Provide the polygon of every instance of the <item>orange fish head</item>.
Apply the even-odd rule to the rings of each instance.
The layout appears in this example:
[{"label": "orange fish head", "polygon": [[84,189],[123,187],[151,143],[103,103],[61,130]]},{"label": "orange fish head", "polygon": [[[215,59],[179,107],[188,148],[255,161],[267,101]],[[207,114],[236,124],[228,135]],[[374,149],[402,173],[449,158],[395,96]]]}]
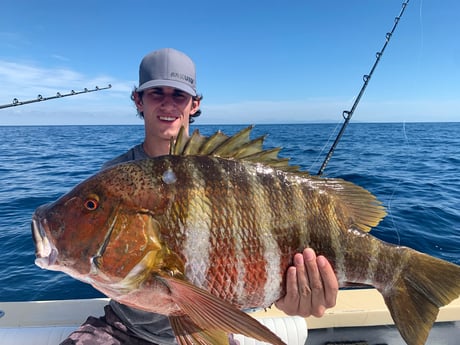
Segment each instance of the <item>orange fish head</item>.
[{"label": "orange fish head", "polygon": [[155,209],[158,213],[160,208],[146,209],[145,203],[155,205],[151,192],[147,201],[142,198],[142,193],[136,184],[132,184],[136,189],[130,190],[125,182],[123,189],[118,188],[121,184],[115,181],[111,171],[105,171],[85,181],[53,203],[40,206],[35,212],[32,219],[32,231],[36,249],[36,264],[45,269],[62,271],[77,279],[90,283],[97,288],[103,285],[117,292],[133,289],[156,272],[183,272],[183,262],[168,250],[161,240],[158,229],[159,225],[154,216]]}]

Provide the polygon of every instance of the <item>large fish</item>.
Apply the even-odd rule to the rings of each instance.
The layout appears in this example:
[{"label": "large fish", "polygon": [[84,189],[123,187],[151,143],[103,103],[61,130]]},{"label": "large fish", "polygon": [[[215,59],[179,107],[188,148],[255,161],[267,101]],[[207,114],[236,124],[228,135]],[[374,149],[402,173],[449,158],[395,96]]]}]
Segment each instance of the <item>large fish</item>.
[{"label": "large fish", "polygon": [[269,306],[284,294],[285,274],[294,254],[306,247],[311,247],[319,254],[326,256],[333,266],[341,286],[352,284],[372,285],[380,291],[403,338],[410,345],[424,344],[441,306],[446,305],[460,294],[460,267],[404,247],[384,243],[367,233],[386,215],[384,209],[374,196],[362,188],[340,179],[314,177],[288,164],[287,159],[278,158],[279,149],[267,150],[262,149],[263,137],[250,141],[250,127],[232,137],[228,137],[219,132],[207,139],[196,132],[189,138],[180,133],[176,141],[172,142],[170,155],[139,161],[124,163],[102,171],[83,182],[55,202],[38,208],[33,217],[32,227],[36,248],[36,264],[45,269],[61,271],[90,284],[111,298],[132,307],[168,315],[179,344],[223,344],[227,342],[227,333],[238,333],[274,344],[284,344],[279,338],[240,309]]}]

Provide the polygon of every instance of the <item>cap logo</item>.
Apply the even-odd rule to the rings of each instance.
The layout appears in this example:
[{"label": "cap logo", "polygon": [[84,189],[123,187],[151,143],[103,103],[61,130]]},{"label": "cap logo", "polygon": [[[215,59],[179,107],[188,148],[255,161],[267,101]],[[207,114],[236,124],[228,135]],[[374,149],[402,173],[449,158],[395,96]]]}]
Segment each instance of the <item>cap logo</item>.
[{"label": "cap logo", "polygon": [[194,79],[191,77],[184,74],[179,73],[175,72],[171,72],[170,75],[171,78],[182,80],[187,82],[193,85],[194,83]]}]

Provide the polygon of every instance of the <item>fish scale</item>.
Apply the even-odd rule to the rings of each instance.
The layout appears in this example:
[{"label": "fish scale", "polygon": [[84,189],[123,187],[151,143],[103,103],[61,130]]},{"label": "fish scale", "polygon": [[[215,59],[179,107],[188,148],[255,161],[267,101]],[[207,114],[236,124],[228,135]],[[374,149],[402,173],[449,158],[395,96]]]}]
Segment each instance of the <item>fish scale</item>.
[{"label": "fish scale", "polygon": [[[216,230],[210,233],[209,243],[211,243],[208,262],[214,262],[207,269],[207,281],[201,285],[213,292],[221,298],[234,300],[238,303],[237,299],[247,299],[243,305],[251,304],[258,305],[263,302],[264,294],[260,293],[260,285],[267,282],[264,253],[265,247],[256,232],[253,225],[256,217],[244,208],[242,203],[247,195],[251,195],[250,188],[252,184],[248,180],[240,179],[235,183],[226,178],[227,174],[216,160],[214,168],[209,170],[209,166],[195,166],[193,175],[199,170],[199,175],[209,174],[217,185],[212,187],[213,193],[204,198],[212,203],[211,214],[221,214],[221,217],[213,217],[211,227]],[[257,285],[243,278],[250,276],[254,276],[255,273]],[[254,262],[261,263],[255,267],[260,268],[258,272],[254,272]],[[183,176],[184,179],[194,179],[194,176]],[[252,257],[253,261],[246,260],[249,255]],[[245,229],[237,233],[238,229]],[[232,284],[225,284],[228,280]],[[227,289],[221,288],[227,285]],[[190,263],[189,258],[185,260]]]},{"label": "fish scale", "polygon": [[42,268],[61,271],[90,284],[110,297],[135,308],[168,315],[179,344],[225,344],[228,340],[224,333],[237,333],[276,345],[284,344],[278,337],[239,308],[268,307],[284,294],[285,275],[294,254],[308,246],[327,258],[333,267],[341,286],[370,284],[380,291],[399,331],[408,345],[424,344],[440,308],[460,295],[460,267],[405,247],[387,244],[368,233],[386,214],[379,201],[365,189],[340,179],[315,177],[288,164],[288,159],[277,159],[279,149],[263,150],[261,138],[250,140],[248,128],[230,137],[218,132],[208,140],[195,131],[189,139],[181,130],[176,142],[171,140],[171,155],[120,164],[102,171],[86,180],[53,203],[39,207],[33,215],[32,232],[36,247],[36,263]]}]

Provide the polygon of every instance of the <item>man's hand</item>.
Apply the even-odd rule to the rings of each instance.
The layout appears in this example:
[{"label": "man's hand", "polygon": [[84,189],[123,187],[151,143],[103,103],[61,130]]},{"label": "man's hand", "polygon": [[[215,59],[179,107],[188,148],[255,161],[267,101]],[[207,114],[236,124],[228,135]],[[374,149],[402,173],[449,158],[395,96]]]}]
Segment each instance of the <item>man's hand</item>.
[{"label": "man's hand", "polygon": [[338,283],[334,272],[330,264],[324,256],[316,256],[315,252],[310,248],[305,248],[303,254],[299,253],[294,256],[294,265],[288,269],[286,277],[286,295],[280,299],[275,303],[276,307],[289,315],[296,315],[304,317],[312,315],[318,317],[322,317],[326,309],[335,306],[338,290]]}]

